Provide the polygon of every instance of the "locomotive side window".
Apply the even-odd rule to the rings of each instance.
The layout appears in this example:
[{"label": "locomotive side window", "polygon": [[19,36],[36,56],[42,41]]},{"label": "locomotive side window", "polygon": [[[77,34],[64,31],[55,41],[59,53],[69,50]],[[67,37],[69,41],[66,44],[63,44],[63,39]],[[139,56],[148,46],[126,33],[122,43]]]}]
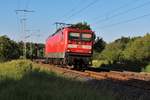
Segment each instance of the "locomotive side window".
[{"label": "locomotive side window", "polygon": [[80,33],[69,33],[69,40],[74,40],[75,39],[76,40],[80,38]]},{"label": "locomotive side window", "polygon": [[86,41],[91,41],[92,39],[92,34],[86,33],[82,33],[81,36],[81,40]]}]

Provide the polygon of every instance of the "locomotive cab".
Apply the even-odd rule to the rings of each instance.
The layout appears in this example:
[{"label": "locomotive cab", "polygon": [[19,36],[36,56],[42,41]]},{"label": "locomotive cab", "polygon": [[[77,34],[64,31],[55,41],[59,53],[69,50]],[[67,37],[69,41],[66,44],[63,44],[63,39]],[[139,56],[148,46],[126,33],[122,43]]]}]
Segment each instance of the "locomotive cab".
[{"label": "locomotive cab", "polygon": [[86,67],[90,65],[92,61],[91,60],[93,52],[93,46],[94,38],[95,36],[93,31],[89,30],[81,30],[76,28],[72,28],[66,27],[62,29],[61,29],[54,34],[48,37],[47,41],[46,39],[45,50],[45,55],[47,59],[48,62],[54,64],[60,64],[67,65],[75,67],[80,67],[78,68]]},{"label": "locomotive cab", "polygon": [[68,52],[86,54],[91,54],[92,53],[92,49],[91,51],[92,47],[92,42],[93,44],[92,39],[92,34],[90,33],[78,33],[72,32],[68,34],[68,51],[67,49]]},{"label": "locomotive cab", "polygon": [[68,40],[67,44],[68,44],[67,48],[67,52],[66,53],[68,65],[72,66],[73,64],[74,66],[75,67],[86,67],[92,64],[91,57],[92,57],[93,49],[93,44],[94,36],[95,38],[94,32],[93,32],[89,30],[84,30],[82,31],[72,31],[68,32],[68,37],[67,41]]}]

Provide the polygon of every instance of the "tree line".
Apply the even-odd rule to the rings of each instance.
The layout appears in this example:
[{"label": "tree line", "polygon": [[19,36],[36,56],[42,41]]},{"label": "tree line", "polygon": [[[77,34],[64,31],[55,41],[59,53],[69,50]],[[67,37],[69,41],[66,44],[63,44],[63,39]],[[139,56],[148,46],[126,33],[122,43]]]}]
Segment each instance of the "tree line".
[{"label": "tree line", "polygon": [[[113,68],[116,68],[117,65],[117,69],[121,69],[137,71],[142,71],[140,70],[146,66],[146,65],[150,64],[150,35],[148,32],[145,36],[141,37],[132,37],[134,38],[126,37],[122,37],[112,42],[107,44],[103,41],[104,42],[100,42],[103,40],[98,41],[101,43],[95,43],[103,46],[100,47],[104,47],[102,51],[102,49],[96,49],[95,47],[95,54],[94,59],[103,60],[107,61],[108,63],[106,65],[104,64],[103,66],[109,66],[109,67],[113,66]],[[121,67],[118,67],[119,66]]]},{"label": "tree line", "polygon": [[[141,37],[132,37],[134,38],[128,37],[122,37],[110,43],[106,43],[102,38],[99,38],[95,39],[94,45],[93,48],[94,49],[93,58],[95,60],[101,61],[103,63],[98,67],[105,67],[113,69],[137,71],[141,71],[141,69],[145,68],[145,66],[149,65],[150,67],[150,33],[147,33],[145,36]],[[9,60],[14,59],[23,58],[24,47],[24,43],[22,42],[16,42],[10,39],[6,36],[0,36],[0,62]],[[44,57],[44,44],[38,43],[40,44],[35,43],[31,43],[27,42],[26,45],[26,57],[29,58]],[[73,28],[86,29],[91,30],[91,27],[85,22],[81,22],[71,26],[69,27]],[[104,64],[103,62],[104,60]]]},{"label": "tree line", "polygon": [[[25,49],[24,46],[24,42],[20,41],[21,42],[16,42],[12,40],[8,37],[5,34],[4,36],[0,36],[0,62],[7,61],[9,60],[22,58],[24,57],[24,53]],[[26,58],[28,58],[32,59],[38,57],[43,57],[44,55],[44,44],[40,43],[36,43],[28,42],[26,44]]]}]

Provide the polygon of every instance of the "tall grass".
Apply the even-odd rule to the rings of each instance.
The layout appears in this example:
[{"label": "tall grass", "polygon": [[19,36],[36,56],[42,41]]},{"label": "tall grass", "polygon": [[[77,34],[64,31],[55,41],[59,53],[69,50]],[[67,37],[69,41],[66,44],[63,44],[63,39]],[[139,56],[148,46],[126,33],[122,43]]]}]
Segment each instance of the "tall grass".
[{"label": "tall grass", "polygon": [[15,60],[17,61],[13,61],[5,63],[1,63],[0,66],[0,100],[112,100],[115,98],[114,97],[110,95],[110,94],[103,90],[100,90],[88,85],[83,82],[76,81],[72,79],[68,79],[58,75],[53,72],[50,72],[43,69],[39,68],[39,66],[35,64],[30,61],[24,60]]}]

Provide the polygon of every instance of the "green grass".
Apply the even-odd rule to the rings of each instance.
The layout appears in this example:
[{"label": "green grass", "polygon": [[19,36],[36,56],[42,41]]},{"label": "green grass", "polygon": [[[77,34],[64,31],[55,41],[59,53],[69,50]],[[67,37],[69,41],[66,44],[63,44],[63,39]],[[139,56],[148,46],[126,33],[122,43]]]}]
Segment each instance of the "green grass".
[{"label": "green grass", "polygon": [[114,100],[114,97],[109,93],[102,89],[100,90],[96,88],[92,88],[95,86],[89,86],[91,85],[87,84],[84,82],[79,81],[68,78],[63,78],[65,77],[55,74],[57,73],[47,71],[47,70],[39,68],[39,65],[35,64],[30,61],[26,60],[18,60],[14,61],[3,63],[0,64],[0,100]]},{"label": "green grass", "polygon": [[118,63],[114,64],[111,62],[113,64],[108,64],[110,63],[106,60],[93,60],[92,62],[92,66],[96,68],[103,68],[112,70],[125,71],[141,72],[150,72],[150,64],[146,65],[146,66],[141,64],[141,65],[133,63],[124,64]]},{"label": "green grass", "polygon": [[107,65],[108,63],[108,61],[106,60],[93,60],[92,62],[92,66],[96,67],[100,67],[104,65]]},{"label": "green grass", "polygon": [[150,72],[150,64],[146,66],[143,70],[145,72]]}]

